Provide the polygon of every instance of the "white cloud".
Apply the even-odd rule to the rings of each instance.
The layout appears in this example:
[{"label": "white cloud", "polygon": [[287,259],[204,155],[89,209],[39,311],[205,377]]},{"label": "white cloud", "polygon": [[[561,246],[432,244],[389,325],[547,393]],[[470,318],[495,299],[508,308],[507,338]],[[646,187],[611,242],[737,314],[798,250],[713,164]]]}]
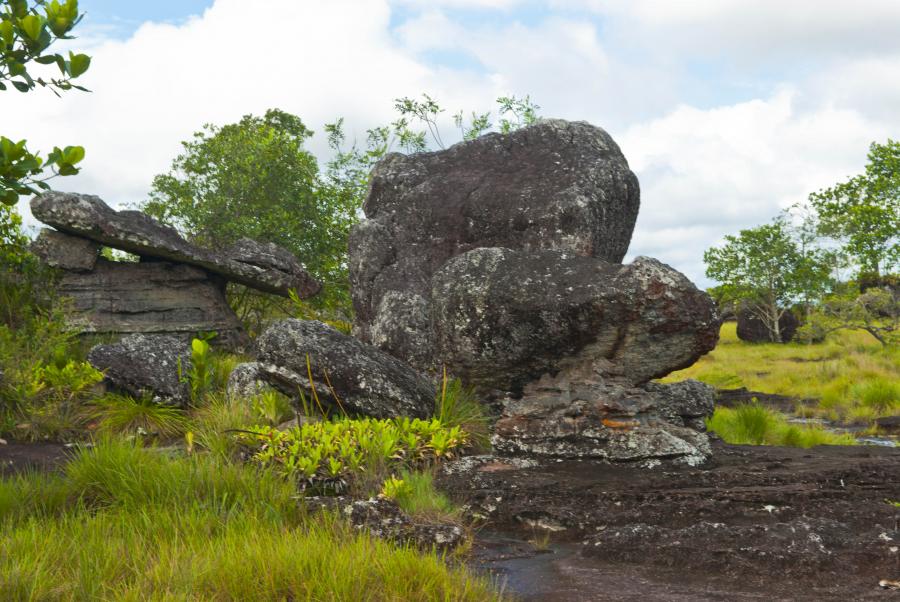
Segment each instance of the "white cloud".
[{"label": "white cloud", "polygon": [[[595,2],[609,19],[584,21],[571,12],[518,20],[514,0],[309,0],[266,0],[255,4],[276,17],[261,26],[248,24],[245,0],[218,0],[203,15],[178,25],[146,23],[127,40],[79,39],[72,46],[92,53],[93,64],[84,81],[93,94],[67,93],[60,100],[45,92],[3,96],[2,133],[29,139],[31,148],[46,149],[55,144],[83,144],[88,150],[82,175],[56,182],[61,189],[95,193],[116,204],[144,200],[153,175],[165,171],[185,140],[205,122],[224,124],[275,106],[299,115],[313,130],[342,115],[353,134],[393,119],[392,99],[428,91],[450,109],[486,109],[499,94],[531,94],[547,116],[589,120],[612,132],[642,183],[642,209],[631,253],[657,256],[702,282],[701,253],[723,235],[770,219],[778,210],[862,168],[868,142],[898,134],[900,52],[837,57],[864,21],[873,25],[873,40],[861,42],[871,53],[880,43],[882,24],[896,24],[894,3],[857,2],[854,16],[843,9],[809,11],[806,38],[789,41],[805,14],[792,3],[757,2]],[[789,76],[777,86],[743,71],[734,75],[752,82],[747,97],[692,106],[681,95],[695,80],[684,78],[684,65],[717,47],[748,57],[754,56],[766,27],[765,15],[780,16],[782,23],[768,25],[783,41],[771,44],[805,43],[803,53],[837,35],[826,66],[810,76]],[[503,8],[506,18],[477,25],[459,20],[458,8]],[[797,55],[784,52],[785,73],[804,63]],[[392,9],[400,5],[413,16],[404,22],[392,22]],[[321,136],[311,147],[324,158]],[[747,15],[747,6],[757,7],[759,15]],[[721,82],[706,81],[712,90]]]}]

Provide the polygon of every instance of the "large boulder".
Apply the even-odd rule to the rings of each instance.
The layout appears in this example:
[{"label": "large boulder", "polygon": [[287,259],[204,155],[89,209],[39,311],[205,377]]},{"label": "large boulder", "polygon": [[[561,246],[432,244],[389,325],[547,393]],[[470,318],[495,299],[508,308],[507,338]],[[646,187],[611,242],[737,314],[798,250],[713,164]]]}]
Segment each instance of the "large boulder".
[{"label": "large boulder", "polygon": [[719,323],[712,301],[680,273],[656,260],[641,257],[626,266],[560,251],[517,251],[501,248],[482,248],[457,256],[446,263],[433,277],[431,295],[434,357],[454,373],[482,391],[508,391],[518,395],[525,384],[567,367],[602,359],[605,373],[629,384],[639,384],[688,366],[716,345]]},{"label": "large boulder", "polygon": [[285,251],[272,252],[271,246],[239,244],[225,253],[220,253],[194,245],[186,240],[174,229],[166,226],[140,211],[127,210],[117,211],[112,209],[97,196],[57,192],[49,192],[32,198],[31,209],[36,218],[58,230],[141,256],[197,266],[226,279],[266,292],[287,296],[292,289],[302,298],[314,296],[322,287],[302,267],[297,260],[285,260]]},{"label": "large boulder", "polygon": [[185,377],[191,370],[191,349],[189,344],[169,336],[133,334],[122,339],[117,343],[94,346],[88,354],[88,360],[92,366],[104,373],[106,382],[114,388],[136,397],[148,396],[157,403],[185,407],[190,401],[190,390]]},{"label": "large boulder", "polygon": [[747,308],[742,308],[737,315],[737,335],[740,340],[756,343],[771,342],[781,342],[786,343],[791,341],[800,325],[799,320],[791,310],[786,309],[779,320],[780,341],[773,341],[769,329],[763,321]]},{"label": "large boulder", "polygon": [[552,250],[618,263],[626,253],[639,208],[639,184],[615,142],[605,131],[587,123],[546,120],[507,135],[490,134],[440,152],[387,156],[375,166],[364,210],[368,219],[355,226],[350,237],[350,271],[356,320],[354,334],[420,369],[435,368],[440,361],[432,353],[430,330],[432,321],[432,277],[450,258],[481,247],[501,247],[531,251]]},{"label": "large boulder", "polygon": [[299,391],[303,393],[308,403],[313,404],[314,393],[329,410],[382,418],[405,416],[426,418],[433,411],[436,392],[434,385],[426,378],[396,358],[320,322],[289,319],[272,324],[257,340],[257,363],[261,377],[287,395],[296,399]]},{"label": "large boulder", "polygon": [[230,349],[244,349],[249,342],[240,322],[226,300],[224,280],[201,269],[188,265],[165,262],[113,262],[97,258],[93,270],[86,272],[65,271],[59,281],[59,293],[70,300],[68,317],[72,325],[84,333],[105,333],[128,334],[137,333],[170,335],[187,342],[201,332],[216,332],[214,343]]}]

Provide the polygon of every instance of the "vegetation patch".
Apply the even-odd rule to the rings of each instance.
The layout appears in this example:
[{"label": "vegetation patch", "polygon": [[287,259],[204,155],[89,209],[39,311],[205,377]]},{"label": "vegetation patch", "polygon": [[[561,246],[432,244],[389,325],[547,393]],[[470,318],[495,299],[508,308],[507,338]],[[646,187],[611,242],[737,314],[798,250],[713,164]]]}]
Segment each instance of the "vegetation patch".
[{"label": "vegetation patch", "polygon": [[784,416],[758,404],[752,403],[738,406],[734,408],[717,408],[711,418],[707,419],[707,428],[717,434],[729,444],[760,445],[774,445],[807,448],[819,445],[855,445],[857,440],[851,435],[834,433],[816,426],[801,426],[790,424]]}]

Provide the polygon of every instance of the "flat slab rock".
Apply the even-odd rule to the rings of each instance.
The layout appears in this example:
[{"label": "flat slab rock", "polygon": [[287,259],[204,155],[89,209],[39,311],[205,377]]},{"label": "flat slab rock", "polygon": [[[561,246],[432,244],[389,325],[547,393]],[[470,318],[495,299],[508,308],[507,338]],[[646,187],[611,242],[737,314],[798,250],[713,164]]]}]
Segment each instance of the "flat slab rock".
[{"label": "flat slab rock", "polygon": [[627,251],[639,206],[639,184],[614,140],[602,129],[584,122],[545,120],[507,135],[489,134],[438,152],[408,155],[390,154],[374,167],[364,209],[367,219],[355,226],[350,235],[350,273],[356,318],[354,334],[420,369],[429,369],[440,363],[431,353],[431,277],[451,258],[480,247],[500,247],[530,251],[551,249],[618,263]]},{"label": "flat slab rock", "polygon": [[136,333],[172,336],[187,342],[201,332],[215,332],[214,344],[231,349],[242,349],[249,346],[249,341],[238,318],[230,307],[225,296],[225,281],[201,269],[188,265],[165,262],[112,262],[101,258],[96,260],[92,270],[87,272],[65,271],[59,281],[60,294],[71,299],[69,321],[83,333],[113,333],[126,335]]},{"label": "flat slab rock", "polygon": [[286,296],[290,290],[295,290],[302,299],[315,295],[321,287],[292,255],[274,246],[243,240],[224,253],[220,253],[194,245],[186,240],[174,229],[166,226],[140,211],[127,210],[115,211],[97,196],[72,193],[49,192],[32,198],[31,211],[37,219],[61,231],[144,257],[149,257],[196,266],[235,282],[266,292]]},{"label": "flat slab rock", "polygon": [[[547,591],[554,591],[552,577],[560,579],[560,590],[571,591],[572,583],[580,581],[584,589],[570,597],[523,598],[556,600],[619,599],[684,600],[892,600],[877,582],[897,578],[900,543],[900,511],[884,500],[900,500],[900,448],[825,446],[810,449],[734,446],[714,441],[712,461],[698,467],[666,465],[649,471],[593,460],[547,460],[469,456],[444,466],[437,485],[484,523],[481,531],[497,531],[526,540],[546,532],[554,542],[571,542],[578,559],[544,572]],[[529,560],[528,571],[537,573],[541,562],[556,563],[553,553]],[[615,575],[642,575],[624,586]]]},{"label": "flat slab rock", "polygon": [[425,418],[433,412],[436,390],[434,385],[426,378],[396,358],[318,321],[290,319],[273,323],[256,341],[257,368],[262,379],[295,400],[299,392],[303,393],[308,403],[313,403],[313,388],[320,400],[331,410],[379,418],[404,416]]}]

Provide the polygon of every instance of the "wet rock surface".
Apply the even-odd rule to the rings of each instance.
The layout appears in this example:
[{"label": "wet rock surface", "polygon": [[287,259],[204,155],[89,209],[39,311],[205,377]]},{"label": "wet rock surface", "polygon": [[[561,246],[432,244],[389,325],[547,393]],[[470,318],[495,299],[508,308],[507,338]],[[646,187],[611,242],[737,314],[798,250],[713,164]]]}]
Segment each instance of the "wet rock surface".
[{"label": "wet rock surface", "polygon": [[380,418],[403,416],[426,417],[433,411],[436,389],[430,381],[396,358],[320,322],[289,319],[272,324],[256,341],[258,366],[264,380],[292,398],[296,398],[298,390],[302,391],[309,403],[313,403],[313,386],[319,399],[332,410]]},{"label": "wet rock surface", "polygon": [[[542,461],[487,457],[479,459],[466,458],[446,466],[438,485],[485,522],[486,541],[475,548],[483,566],[522,589],[511,588],[525,600],[872,600],[887,599],[877,581],[895,578],[900,567],[900,511],[885,501],[900,499],[900,450],[871,447],[819,447],[811,449],[735,446],[713,441],[713,461],[701,467],[667,465],[638,473],[626,466],[586,460]],[[498,555],[491,532],[521,544],[520,558]],[[525,542],[549,535],[551,544],[536,547]],[[527,575],[541,575],[539,585]]]},{"label": "wet rock surface", "polygon": [[134,334],[122,338],[118,343],[96,346],[89,351],[88,360],[95,368],[104,372],[107,383],[114,388],[136,397],[148,396],[156,403],[184,407],[190,402],[190,391],[184,375],[188,374],[191,368],[191,349],[188,343],[170,336]]},{"label": "wet rock surface", "polygon": [[295,260],[296,265],[289,266],[290,271],[283,270],[284,264],[260,261],[264,246],[237,246],[225,254],[200,247],[187,241],[174,229],[166,226],[140,211],[127,210],[115,211],[97,196],[71,193],[49,192],[32,198],[31,211],[37,219],[61,231],[144,257],[149,257],[197,266],[232,281],[266,292],[287,296],[289,290],[294,289],[301,298],[315,295],[321,287]]},{"label": "wet rock surface", "polygon": [[355,335],[424,370],[440,362],[432,354],[427,337],[431,321],[431,276],[451,258],[480,247],[501,247],[525,250],[553,249],[619,263],[628,247],[639,207],[639,185],[617,145],[605,131],[587,123],[547,120],[508,135],[490,134],[439,152],[408,155],[389,154],[373,170],[370,191],[363,208],[368,219],[353,228],[350,240],[350,270],[356,316]]}]

